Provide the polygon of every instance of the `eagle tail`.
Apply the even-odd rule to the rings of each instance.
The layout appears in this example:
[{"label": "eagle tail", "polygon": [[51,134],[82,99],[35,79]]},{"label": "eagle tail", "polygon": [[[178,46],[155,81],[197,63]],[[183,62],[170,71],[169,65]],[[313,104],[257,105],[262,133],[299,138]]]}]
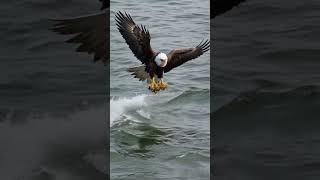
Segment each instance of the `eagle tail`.
[{"label": "eagle tail", "polygon": [[143,81],[147,79],[148,77],[149,79],[149,75],[145,70],[145,66],[140,66],[136,67],[132,67],[128,68],[128,72],[131,72],[132,75],[134,75],[134,78],[138,78],[140,80],[138,81]]}]

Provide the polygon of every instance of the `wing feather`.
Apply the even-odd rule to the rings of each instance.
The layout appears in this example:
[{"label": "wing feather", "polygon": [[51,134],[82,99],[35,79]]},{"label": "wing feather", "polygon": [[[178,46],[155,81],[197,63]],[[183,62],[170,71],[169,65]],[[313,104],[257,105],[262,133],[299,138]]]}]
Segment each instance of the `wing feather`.
[{"label": "wing feather", "polygon": [[185,63],[186,62],[196,58],[200,56],[204,53],[210,49],[210,41],[208,40],[204,41],[202,40],[197,46],[193,48],[189,48],[175,49],[170,52],[167,56],[168,56],[168,60],[167,64],[164,68],[164,73],[168,72],[174,68],[179,66]]},{"label": "wing feather", "polygon": [[94,54],[94,62],[101,60],[102,62],[106,63],[109,58],[109,38],[108,34],[109,30],[109,12],[108,10],[102,13],[86,16],[74,18],[57,20],[52,21],[56,22],[51,30],[65,35],[74,34],[75,36],[65,42],[72,43],[79,43],[80,45],[76,51],[81,52],[86,52],[89,54]]},{"label": "wing feather", "polygon": [[102,4],[101,10],[105,9],[110,7],[110,3],[109,5],[110,1],[104,0],[98,0],[103,3]]},{"label": "wing feather", "polygon": [[213,12],[210,14],[211,18],[215,18],[215,17],[224,13],[230,10],[234,7],[239,5],[241,3],[245,1],[246,0],[215,0],[213,4]]},{"label": "wing feather", "polygon": [[131,16],[127,13],[123,14],[123,13],[119,11],[116,15],[116,20],[118,29],[124,39],[133,53],[142,63],[146,63],[149,59],[153,57],[154,53],[151,47],[150,42],[151,39],[149,31],[147,30],[145,26],[141,25],[136,25]]}]

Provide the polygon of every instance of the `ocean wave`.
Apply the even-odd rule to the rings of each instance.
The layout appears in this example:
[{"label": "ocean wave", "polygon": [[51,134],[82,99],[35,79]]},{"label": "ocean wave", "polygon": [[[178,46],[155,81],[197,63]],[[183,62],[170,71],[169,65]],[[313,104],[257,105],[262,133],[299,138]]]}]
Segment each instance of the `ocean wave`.
[{"label": "ocean wave", "polygon": [[289,49],[287,50],[281,50],[264,53],[260,54],[258,57],[262,59],[266,59],[269,61],[283,62],[287,63],[298,62],[304,62],[302,63],[311,62],[316,62],[319,60],[320,56],[320,50],[318,49]]},{"label": "ocean wave", "polygon": [[189,102],[203,102],[207,100],[209,101],[208,99],[210,95],[210,90],[208,89],[197,89],[195,90],[187,90],[166,102],[165,103],[169,105],[178,104],[183,104]]},{"label": "ocean wave", "polygon": [[[288,130],[297,128],[301,130],[302,127],[312,127],[312,124],[318,124],[317,112],[318,102],[320,98],[319,86],[310,85],[291,89],[274,91],[256,90],[241,93],[228,103],[213,111],[212,117],[219,119],[218,123],[226,124],[230,125],[230,121],[239,128],[239,126],[246,126],[246,128],[260,126],[266,129],[273,127],[277,127],[277,129],[284,129]],[[302,123],[302,119],[308,121],[308,123]],[[306,115],[308,115],[308,119],[304,119]],[[259,118],[259,122],[255,120]],[[248,126],[247,122],[251,122]]]},{"label": "ocean wave", "polygon": [[[57,177],[68,176],[72,179],[76,174],[88,179],[95,177],[106,177],[108,172],[103,163],[100,163],[108,158],[104,152],[106,143],[108,144],[109,139],[106,140],[105,128],[106,124],[105,106],[100,107],[78,112],[67,118],[43,117],[40,119],[32,119],[23,124],[15,125],[8,121],[0,122],[0,141],[3,146],[11,151],[7,151],[4,149],[0,150],[1,154],[1,164],[0,173],[4,179],[32,179],[50,179],[51,176]],[[13,169],[15,173],[11,173]]]},{"label": "ocean wave", "polygon": [[170,140],[170,129],[163,128],[159,128],[151,125],[149,123],[137,122],[126,121],[122,122],[120,126],[116,127],[116,129],[111,130],[112,144],[112,149],[121,154],[128,156],[137,157],[135,156],[147,158],[155,155],[153,149],[155,145],[159,145],[164,143]]},{"label": "ocean wave", "polygon": [[129,98],[125,98],[127,97],[117,99],[113,98],[110,101],[110,128],[114,123],[115,121],[119,120],[124,113],[131,110],[140,108],[141,107],[146,106],[146,104],[147,104],[145,100],[147,96],[148,95],[142,94],[144,95],[139,95]]}]

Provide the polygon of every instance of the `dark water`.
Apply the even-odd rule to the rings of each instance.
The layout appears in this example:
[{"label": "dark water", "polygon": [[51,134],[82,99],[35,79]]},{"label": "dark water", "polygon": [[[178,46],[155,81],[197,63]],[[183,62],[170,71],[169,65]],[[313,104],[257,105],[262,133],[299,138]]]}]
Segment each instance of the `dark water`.
[{"label": "dark water", "polygon": [[151,33],[151,45],[155,50],[167,53],[173,48],[192,47],[198,45],[201,39],[210,39],[209,1],[192,1],[188,0],[178,1],[148,1],[140,0],[134,2],[122,1],[111,1],[111,14],[110,25],[111,35],[110,90],[112,99],[110,103],[111,109],[110,165],[111,179],[118,180],[135,180],[139,179],[150,180],[162,179],[175,180],[197,179],[205,180],[209,179],[210,156],[209,152],[210,140],[210,85],[210,67],[209,52],[200,57],[177,68],[164,75],[165,80],[168,84],[168,88],[155,95],[148,90],[146,82],[140,82],[126,71],[127,67],[137,66],[141,64],[134,56],[116,28],[114,17],[117,11],[126,11],[131,14],[136,23],[145,25]]},{"label": "dark water", "polygon": [[211,36],[214,40],[214,51],[212,51],[213,67],[211,74],[213,86],[212,112],[213,122],[211,127],[214,137],[213,141],[214,167],[213,172],[215,179],[260,179],[280,179],[319,179],[320,159],[320,135],[319,131],[320,103],[320,76],[319,72],[320,64],[320,51],[319,47],[320,33],[320,1],[267,0],[269,1],[249,0],[238,7],[227,13],[212,20]]},{"label": "dark water", "polygon": [[[214,154],[213,173],[215,179],[266,179],[317,180],[319,176],[320,161],[319,150],[320,146],[319,121],[319,64],[320,54],[319,1],[275,0],[260,1],[256,0],[247,0],[247,2],[227,13],[212,20],[211,35],[215,47],[211,52],[213,63],[211,74],[213,84],[211,109]],[[50,25],[48,18],[77,16],[97,12],[101,5],[97,2],[84,0],[77,1],[65,0],[23,0],[18,2],[2,1],[0,5],[0,62],[0,173],[2,179],[69,179],[107,179],[107,158],[105,153],[106,135],[105,109],[107,108],[104,88],[105,72],[103,66],[91,63],[92,56],[72,52],[75,46],[63,43],[66,38],[55,34],[47,30]],[[150,164],[142,164],[141,154],[148,154],[146,158],[155,157],[153,147],[166,146],[173,139],[183,140],[182,136],[191,137],[199,131],[185,131],[184,127],[180,129],[183,134],[179,136],[165,125],[145,122],[135,122],[135,128],[131,125],[132,121],[124,121],[113,128],[129,128],[124,132],[134,132],[135,136],[120,136],[117,142],[126,142],[125,138],[130,137],[135,144],[144,146],[123,146],[117,149],[124,154],[134,151],[136,156],[128,157],[128,164],[131,159],[141,164],[141,173],[143,167],[150,167]],[[185,82],[178,85],[163,96],[172,97],[178,96],[177,100],[170,101],[173,105],[181,100],[190,103],[192,100],[179,97],[179,89],[190,93]],[[161,161],[153,161],[158,167],[175,169],[178,163],[183,170],[183,163],[191,167],[190,159],[173,164],[168,163],[165,167]],[[206,152],[202,159],[194,154],[188,155],[207,166],[208,155]],[[149,115],[134,108],[132,115],[140,119]],[[194,91],[207,99],[209,91],[198,89]],[[113,157],[121,164],[123,156],[117,157],[115,153]],[[136,96],[138,100],[145,96]],[[179,137],[172,138],[172,134]],[[202,139],[193,137],[189,139]],[[164,97],[164,102],[169,101]]]},{"label": "dark water", "polygon": [[101,5],[98,1],[44,0],[23,0],[19,1],[0,1],[0,59],[1,63],[0,70],[0,172],[2,180],[21,179],[39,180],[48,179],[106,179],[108,170],[105,146],[107,139],[104,133],[107,125],[105,75],[105,67],[92,63],[92,57],[86,54],[73,52],[76,46],[64,43],[67,38],[56,34],[48,30],[52,25],[47,19],[69,17],[83,15],[97,12]]}]

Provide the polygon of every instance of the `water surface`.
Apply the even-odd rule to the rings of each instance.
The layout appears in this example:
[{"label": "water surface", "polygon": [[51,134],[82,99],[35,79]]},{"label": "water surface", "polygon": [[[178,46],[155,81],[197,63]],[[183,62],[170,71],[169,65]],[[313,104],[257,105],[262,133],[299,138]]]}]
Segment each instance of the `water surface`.
[{"label": "water surface", "polygon": [[320,98],[319,94],[320,76],[319,71],[320,65],[319,61],[320,57],[319,40],[320,36],[319,9],[320,1],[274,0],[263,1],[255,0],[247,0],[246,2],[226,13],[212,20],[213,27],[210,35],[214,40],[214,49],[212,53],[213,64],[211,74],[214,92],[213,97],[212,115],[214,122],[211,127],[211,132],[215,134],[215,138],[212,142],[214,149],[214,169],[213,174],[216,179],[262,179],[319,179],[320,157],[319,151],[320,145],[319,122]]},{"label": "water surface", "polygon": [[145,25],[151,33],[151,46],[156,50],[168,53],[172,48],[192,47],[198,44],[201,40],[210,38],[209,1],[192,1],[188,0],[178,1],[144,1],[140,0],[133,3],[111,1],[111,65],[110,82],[111,90],[111,145],[111,179],[153,179],[168,179],[172,180],[179,179],[209,179],[209,152],[210,134],[209,123],[210,105],[209,101],[210,97],[210,53],[208,52],[199,58],[181,66],[164,75],[165,79],[168,83],[168,88],[155,95],[148,90],[146,82],[140,82],[125,71],[129,67],[142,64],[134,56],[116,28],[114,17],[116,11],[125,11],[131,14],[136,23]]},{"label": "water surface", "polygon": [[82,53],[75,53],[76,45],[63,43],[68,37],[59,35],[48,30],[53,26],[47,19],[58,18],[68,18],[97,12],[101,5],[98,1],[46,0],[23,0],[19,1],[0,1],[0,59],[1,63],[0,70],[0,167],[1,179],[8,180],[24,179],[28,180],[73,179],[106,179],[108,170],[108,159],[105,151],[106,139],[105,129],[107,125],[106,102],[106,74],[105,67],[100,64],[94,64],[92,56]]}]

